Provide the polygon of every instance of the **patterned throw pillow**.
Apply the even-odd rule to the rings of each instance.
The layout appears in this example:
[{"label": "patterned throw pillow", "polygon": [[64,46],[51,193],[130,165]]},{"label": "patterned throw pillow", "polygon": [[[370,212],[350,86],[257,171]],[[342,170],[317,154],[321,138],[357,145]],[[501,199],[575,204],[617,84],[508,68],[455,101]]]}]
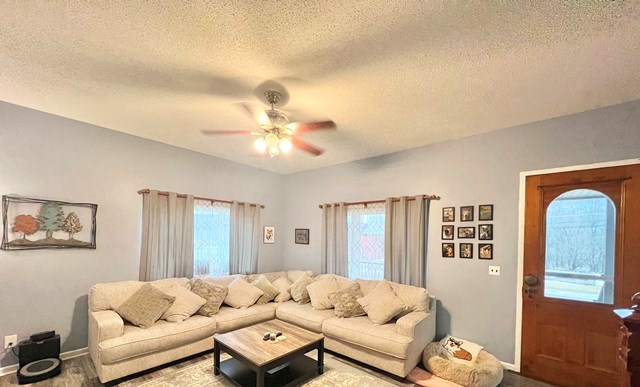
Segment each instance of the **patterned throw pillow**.
[{"label": "patterned throw pillow", "polygon": [[358,299],[357,302],[363,307],[369,318],[374,324],[381,325],[386,323],[395,317],[409,309],[394,292],[389,282],[385,280],[381,280],[376,286],[367,296]]},{"label": "patterned throw pillow", "polygon": [[315,281],[309,275],[308,274],[304,274],[290,286],[289,291],[293,299],[299,304],[305,304],[311,301],[306,287]]},{"label": "patterned throw pillow", "polygon": [[262,290],[264,294],[257,300],[256,304],[259,305],[265,304],[273,300],[279,293],[278,289],[263,275],[259,275],[251,284],[255,286],[259,289]]},{"label": "patterned throw pillow", "polygon": [[175,301],[175,297],[166,294],[148,283],[144,283],[141,288],[119,306],[115,310],[122,318],[137,326],[144,328],[148,328],[152,326]]},{"label": "patterned throw pillow", "polygon": [[277,289],[279,293],[276,297],[274,301],[278,303],[286,302],[291,299],[291,295],[289,289],[292,284],[293,283],[287,279],[289,278],[282,276],[274,281],[273,284]]},{"label": "patterned throw pillow", "polygon": [[363,296],[358,283],[354,283],[345,289],[335,292],[329,294],[329,298],[335,309],[335,314],[337,317],[348,318],[363,316],[366,314],[363,308],[357,301],[358,298],[362,298]]},{"label": "patterned throw pillow", "polygon": [[193,279],[191,282],[192,292],[205,299],[206,303],[199,309],[197,313],[204,316],[210,317],[217,314],[228,292],[228,288],[226,287],[206,282],[200,279]]},{"label": "patterned throw pillow", "polygon": [[309,294],[310,300],[313,308],[317,310],[333,309],[333,305],[329,298],[329,294],[340,290],[338,283],[334,276],[323,277],[308,285],[306,289]]}]

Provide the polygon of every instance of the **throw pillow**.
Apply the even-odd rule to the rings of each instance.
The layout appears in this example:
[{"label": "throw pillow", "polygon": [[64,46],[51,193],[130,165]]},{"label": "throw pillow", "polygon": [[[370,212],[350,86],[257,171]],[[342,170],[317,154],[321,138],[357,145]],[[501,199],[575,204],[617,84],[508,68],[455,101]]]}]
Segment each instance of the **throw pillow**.
[{"label": "throw pillow", "polygon": [[289,289],[292,284],[291,280],[290,282],[287,277],[283,276],[275,280],[273,284],[277,289],[279,293],[275,298],[274,302],[280,303],[285,302],[292,298],[289,290]]},{"label": "throw pillow", "polygon": [[310,302],[309,294],[307,290],[307,286],[314,282],[314,279],[309,276],[308,274],[304,274],[290,286],[289,291],[293,299],[300,304],[304,304]]},{"label": "throw pillow", "polygon": [[250,306],[255,304],[258,299],[264,294],[264,292],[241,278],[236,278],[228,285],[228,293],[224,301],[225,304],[237,309],[245,309]]},{"label": "throw pillow", "polygon": [[191,283],[192,288],[192,292],[205,299],[206,303],[199,309],[197,313],[204,316],[210,317],[218,313],[219,309],[228,293],[228,288],[203,281],[200,279],[193,279]]},{"label": "throw pillow", "polygon": [[429,292],[424,288],[414,286],[395,283],[391,283],[392,288],[396,294],[407,306],[408,310],[399,315],[398,318],[402,317],[402,316],[411,312],[429,311]]},{"label": "throw pillow", "polygon": [[164,293],[150,284],[146,283],[120,305],[115,310],[122,318],[137,326],[144,328],[148,328],[152,326],[175,301],[175,297]]},{"label": "throw pillow", "polygon": [[306,289],[309,295],[312,307],[317,310],[333,309],[333,304],[329,298],[329,294],[339,291],[340,289],[335,277],[325,277],[308,285]]},{"label": "throw pillow", "polygon": [[206,300],[179,284],[174,284],[164,289],[166,294],[176,297],[174,302],[162,315],[161,319],[171,322],[180,322],[187,319],[198,311],[206,302]]},{"label": "throw pillow", "polygon": [[441,350],[441,354],[446,358],[458,364],[471,365],[476,361],[479,353],[483,348],[483,347],[475,343],[448,335],[439,342]]},{"label": "throw pillow", "polygon": [[362,298],[363,296],[358,283],[354,283],[345,289],[335,292],[329,294],[329,298],[335,308],[335,316],[343,318],[349,318],[363,316],[366,314],[363,308],[357,301],[358,298]]},{"label": "throw pillow", "polygon": [[357,301],[363,308],[372,322],[379,325],[386,323],[396,316],[408,309],[406,305],[397,297],[388,281],[382,279],[376,286],[367,296],[357,299]]},{"label": "throw pillow", "polygon": [[251,284],[259,289],[263,291],[264,294],[257,300],[256,304],[259,305],[265,304],[273,300],[279,293],[278,289],[263,275],[259,275]]}]

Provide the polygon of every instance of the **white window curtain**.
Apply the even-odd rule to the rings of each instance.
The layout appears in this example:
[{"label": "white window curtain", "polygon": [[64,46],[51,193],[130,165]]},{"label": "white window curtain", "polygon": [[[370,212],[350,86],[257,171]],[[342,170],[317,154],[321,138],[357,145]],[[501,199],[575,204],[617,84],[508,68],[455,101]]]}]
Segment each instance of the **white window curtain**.
[{"label": "white window curtain", "polygon": [[426,287],[426,277],[427,223],[429,207],[429,201],[424,199],[424,195],[418,195],[411,200],[407,200],[407,197],[402,197],[395,201],[391,198],[387,198],[385,204],[385,278],[391,281],[415,286]]},{"label": "white window curtain", "polygon": [[167,195],[159,195],[157,190],[151,190],[143,195],[143,223],[139,278],[143,281],[147,281],[175,277],[193,277],[194,258],[193,254],[194,196],[179,197],[175,192]]},{"label": "white window curtain", "polygon": [[347,208],[343,202],[338,204],[324,204],[322,208],[321,254],[321,272],[335,274],[342,276],[348,277],[348,239],[347,216]]},{"label": "white window curtain", "polygon": [[231,204],[209,200],[200,200],[196,199],[194,206],[194,275],[208,275],[221,276],[229,274],[230,264],[229,258],[230,248],[230,210]]},{"label": "white window curtain", "polygon": [[262,237],[260,227],[261,225],[260,220],[261,204],[240,203],[234,201],[231,205],[231,213],[230,226],[231,230],[230,239],[230,253],[229,258],[230,270],[230,274],[247,274],[256,273],[258,269],[258,257],[260,242]]}]

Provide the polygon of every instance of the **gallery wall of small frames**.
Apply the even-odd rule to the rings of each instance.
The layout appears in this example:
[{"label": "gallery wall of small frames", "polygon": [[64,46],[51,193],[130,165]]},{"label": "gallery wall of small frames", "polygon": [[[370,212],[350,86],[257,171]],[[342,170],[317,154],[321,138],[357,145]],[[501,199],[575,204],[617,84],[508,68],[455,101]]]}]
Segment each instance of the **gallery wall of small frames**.
[{"label": "gallery wall of small frames", "polygon": [[[474,253],[477,253],[477,258],[484,260],[493,260],[493,243],[494,227],[493,223],[485,223],[494,221],[494,204],[482,204],[477,207],[477,216],[475,212],[475,206],[460,206],[456,212],[456,207],[442,207],[442,222],[441,239],[443,240],[442,247],[442,257],[447,258],[456,258],[456,250],[458,258],[471,259],[475,258]],[[474,251],[474,245],[473,241],[478,238],[477,248],[477,252]],[[447,223],[455,223],[458,215],[460,226]],[[457,247],[455,242],[456,236],[459,241]]]}]

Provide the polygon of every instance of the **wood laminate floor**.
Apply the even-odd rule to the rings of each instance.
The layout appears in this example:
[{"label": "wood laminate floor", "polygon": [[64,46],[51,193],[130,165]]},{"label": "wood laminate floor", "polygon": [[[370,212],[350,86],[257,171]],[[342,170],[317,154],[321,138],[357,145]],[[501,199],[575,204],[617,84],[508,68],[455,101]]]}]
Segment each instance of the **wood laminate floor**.
[{"label": "wood laminate floor", "polygon": [[[54,378],[25,386],[44,387],[99,387],[104,386],[98,379],[92,362],[88,354],[65,360],[62,365],[63,369],[62,374]],[[168,375],[176,374],[205,360],[213,365],[212,353],[205,353],[153,369],[147,372],[135,375],[124,380],[117,381],[116,385],[123,387],[130,387],[150,384],[156,380],[161,381],[156,385],[169,386],[182,386],[180,382],[171,382],[172,378],[167,378]],[[336,368],[341,367],[345,370],[364,374],[374,381],[371,385],[400,386],[414,386],[414,384],[355,362],[341,356],[328,352],[325,358],[330,357]],[[550,387],[551,385],[530,379],[506,370],[500,387]],[[17,379],[15,373],[0,377],[0,387],[18,386]],[[326,385],[336,385],[330,381]],[[219,384],[215,385],[228,385],[225,383]]]}]

